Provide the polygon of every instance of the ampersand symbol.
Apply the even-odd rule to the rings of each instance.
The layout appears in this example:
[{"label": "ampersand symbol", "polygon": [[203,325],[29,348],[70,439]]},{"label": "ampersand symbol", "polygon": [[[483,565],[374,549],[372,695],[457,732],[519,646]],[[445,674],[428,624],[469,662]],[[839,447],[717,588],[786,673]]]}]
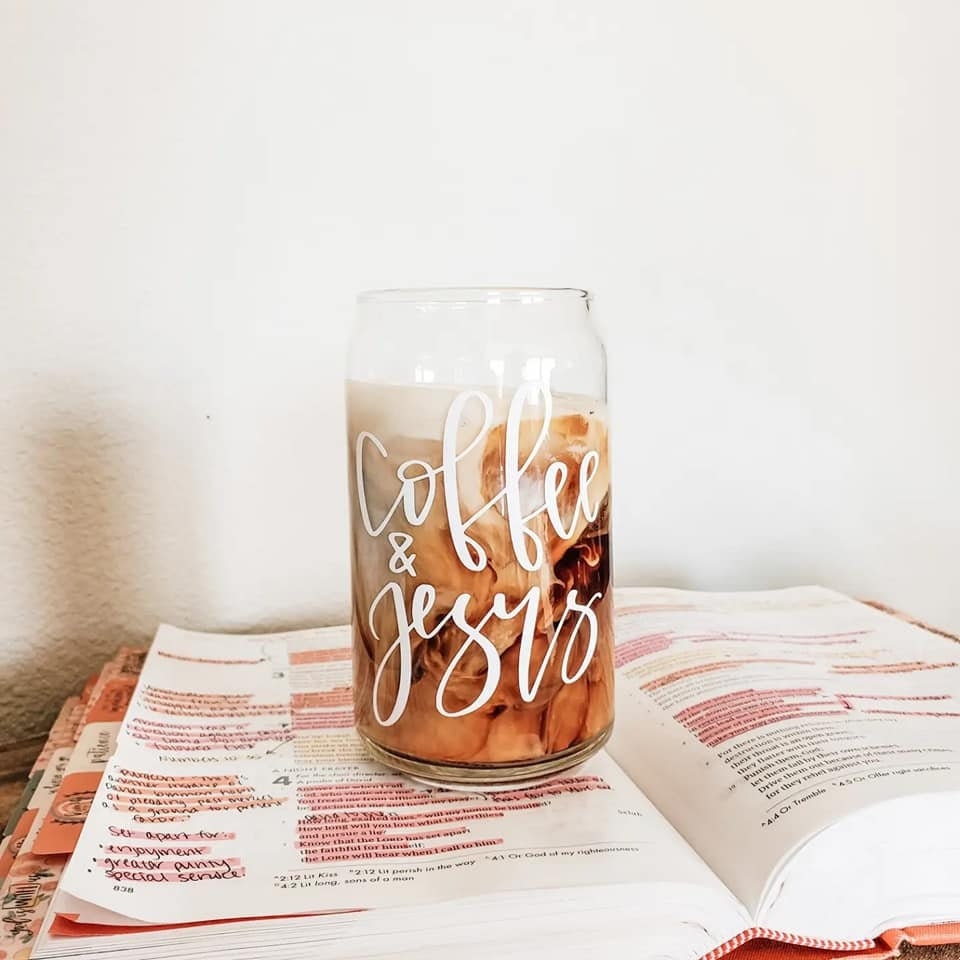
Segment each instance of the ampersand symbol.
[{"label": "ampersand symbol", "polygon": [[410,534],[393,532],[388,535],[388,540],[394,551],[389,562],[389,570],[396,574],[404,572],[416,577],[416,572],[412,562],[416,559],[416,554],[407,555],[406,551],[413,544],[413,538]]}]

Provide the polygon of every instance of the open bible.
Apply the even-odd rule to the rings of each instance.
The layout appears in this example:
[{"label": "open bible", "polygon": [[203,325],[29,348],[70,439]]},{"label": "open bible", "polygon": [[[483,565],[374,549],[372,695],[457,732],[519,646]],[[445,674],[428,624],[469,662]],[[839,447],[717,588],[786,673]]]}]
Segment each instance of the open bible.
[{"label": "open bible", "polygon": [[349,631],[340,627],[266,635],[211,635],[160,627],[87,814],[33,953],[33,957],[449,957],[627,956],[687,960],[714,958],[750,942],[754,952],[779,948],[888,955],[903,937],[920,942],[960,941],[960,816],[960,647],[955,640],[820,587],[739,594],[710,594],[658,589],[625,589],[617,594],[617,721],[607,751],[556,779],[495,792],[454,792],[423,786],[368,761],[352,728]]}]

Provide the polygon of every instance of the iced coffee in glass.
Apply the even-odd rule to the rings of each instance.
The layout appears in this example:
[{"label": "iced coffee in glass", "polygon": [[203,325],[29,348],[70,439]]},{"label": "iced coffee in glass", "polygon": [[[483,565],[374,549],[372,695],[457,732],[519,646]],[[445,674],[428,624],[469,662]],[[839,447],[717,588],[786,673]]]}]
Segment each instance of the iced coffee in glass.
[{"label": "iced coffee in glass", "polygon": [[432,781],[481,785],[526,781],[574,766],[602,747],[613,723],[613,627],[610,544],[610,463],[603,346],[591,324],[586,291],[570,289],[487,288],[378,291],[359,296],[346,388],[352,551],[352,615],[355,713],[358,731],[374,756],[385,764]]}]

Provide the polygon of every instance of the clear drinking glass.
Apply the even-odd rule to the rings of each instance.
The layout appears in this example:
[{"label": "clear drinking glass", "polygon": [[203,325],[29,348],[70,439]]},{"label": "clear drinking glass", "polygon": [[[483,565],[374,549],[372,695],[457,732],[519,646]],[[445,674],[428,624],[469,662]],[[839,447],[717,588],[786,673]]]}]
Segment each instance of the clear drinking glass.
[{"label": "clear drinking glass", "polygon": [[346,384],[351,501],[354,694],[357,729],[375,757],[389,766],[436,782],[494,784],[533,779],[574,765],[601,748],[613,723],[613,619],[610,547],[610,475],[604,348],[589,318],[589,294],[579,289],[481,288],[370,291],[359,295]]}]

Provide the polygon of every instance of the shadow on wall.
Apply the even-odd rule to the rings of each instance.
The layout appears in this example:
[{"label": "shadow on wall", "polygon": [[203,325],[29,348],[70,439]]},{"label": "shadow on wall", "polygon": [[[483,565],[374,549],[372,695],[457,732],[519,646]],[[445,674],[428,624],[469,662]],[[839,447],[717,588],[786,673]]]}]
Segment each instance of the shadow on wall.
[{"label": "shadow on wall", "polygon": [[14,455],[3,470],[10,494],[4,497],[0,527],[10,551],[4,563],[9,583],[0,600],[0,659],[4,681],[0,695],[0,745],[45,731],[63,699],[77,689],[123,643],[142,645],[152,636],[161,615],[188,623],[187,612],[203,615],[194,600],[207,592],[197,527],[198,514],[197,453],[173,424],[143,419],[62,384],[19,406]]}]

